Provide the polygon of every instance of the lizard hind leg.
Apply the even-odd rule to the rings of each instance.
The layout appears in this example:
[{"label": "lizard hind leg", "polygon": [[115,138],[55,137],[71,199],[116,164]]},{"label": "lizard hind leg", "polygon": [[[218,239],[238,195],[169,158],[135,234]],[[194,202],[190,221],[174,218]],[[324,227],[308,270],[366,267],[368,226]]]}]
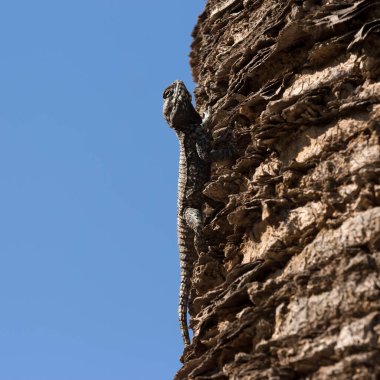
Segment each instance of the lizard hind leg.
[{"label": "lizard hind leg", "polygon": [[203,227],[203,221],[202,216],[200,210],[193,208],[187,208],[184,213],[184,217],[187,224],[190,228],[194,231],[195,235],[199,235]]},{"label": "lizard hind leg", "polygon": [[187,224],[194,232],[194,244],[195,252],[198,256],[202,252],[207,252],[207,247],[206,243],[201,234],[203,227],[203,219],[200,210],[193,208],[187,208],[184,213],[184,217]]}]

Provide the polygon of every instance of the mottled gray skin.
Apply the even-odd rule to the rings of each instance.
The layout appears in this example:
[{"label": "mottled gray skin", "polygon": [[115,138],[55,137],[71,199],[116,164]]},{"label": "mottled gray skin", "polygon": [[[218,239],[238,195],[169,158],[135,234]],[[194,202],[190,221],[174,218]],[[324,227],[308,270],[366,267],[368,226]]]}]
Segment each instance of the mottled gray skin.
[{"label": "mottled gray skin", "polygon": [[187,319],[190,283],[192,275],[194,262],[201,248],[201,233],[203,226],[201,208],[205,198],[202,193],[205,183],[209,178],[209,165],[208,161],[209,147],[209,137],[202,125],[202,119],[191,104],[191,96],[182,81],[177,80],[165,90],[163,96],[164,100],[163,111],[164,116],[170,127],[176,132],[180,146],[179,176],[178,183],[178,212],[177,216],[178,238],[181,272],[181,280],[179,300],[179,317],[181,332],[185,345],[190,344]]}]

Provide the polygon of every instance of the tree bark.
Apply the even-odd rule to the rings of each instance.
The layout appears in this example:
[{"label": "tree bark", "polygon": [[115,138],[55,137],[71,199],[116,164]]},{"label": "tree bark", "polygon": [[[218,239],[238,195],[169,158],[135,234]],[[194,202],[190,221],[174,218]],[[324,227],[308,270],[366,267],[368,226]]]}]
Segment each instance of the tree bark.
[{"label": "tree bark", "polygon": [[380,143],[380,0],[209,0],[193,32],[191,64],[197,87],[195,92],[198,111],[202,114],[209,108],[210,118],[206,125],[213,137],[213,149],[224,154],[212,164],[212,176],[204,191],[209,200],[203,210],[206,217],[204,232],[209,248],[199,256],[193,273],[191,295],[191,326],[194,332],[193,343],[184,351],[183,364],[175,379],[314,379],[380,379]]}]

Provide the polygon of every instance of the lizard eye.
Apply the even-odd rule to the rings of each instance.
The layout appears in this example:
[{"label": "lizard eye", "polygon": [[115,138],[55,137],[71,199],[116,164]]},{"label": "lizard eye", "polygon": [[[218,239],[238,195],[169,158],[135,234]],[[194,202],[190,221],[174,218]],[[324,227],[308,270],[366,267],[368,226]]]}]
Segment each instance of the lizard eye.
[{"label": "lizard eye", "polygon": [[163,94],[163,98],[165,99],[167,98],[173,94],[173,90],[171,89],[166,89]]}]

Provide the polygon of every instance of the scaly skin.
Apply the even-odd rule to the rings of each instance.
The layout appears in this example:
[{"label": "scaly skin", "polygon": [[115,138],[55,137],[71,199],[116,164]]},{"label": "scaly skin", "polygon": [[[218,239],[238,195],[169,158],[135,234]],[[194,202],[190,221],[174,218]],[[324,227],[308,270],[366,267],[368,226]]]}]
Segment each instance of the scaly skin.
[{"label": "scaly skin", "polygon": [[182,81],[177,80],[166,89],[163,95],[164,101],[163,114],[170,127],[176,132],[180,146],[179,176],[178,183],[178,208],[177,221],[181,274],[181,280],[179,300],[179,317],[181,332],[185,345],[190,344],[187,320],[187,315],[189,299],[189,293],[194,262],[200,249],[201,232],[203,227],[201,209],[204,199],[202,192],[205,183],[209,178],[209,166],[208,162],[209,144],[208,133],[203,129],[201,117],[194,108],[191,102],[191,96]]}]

